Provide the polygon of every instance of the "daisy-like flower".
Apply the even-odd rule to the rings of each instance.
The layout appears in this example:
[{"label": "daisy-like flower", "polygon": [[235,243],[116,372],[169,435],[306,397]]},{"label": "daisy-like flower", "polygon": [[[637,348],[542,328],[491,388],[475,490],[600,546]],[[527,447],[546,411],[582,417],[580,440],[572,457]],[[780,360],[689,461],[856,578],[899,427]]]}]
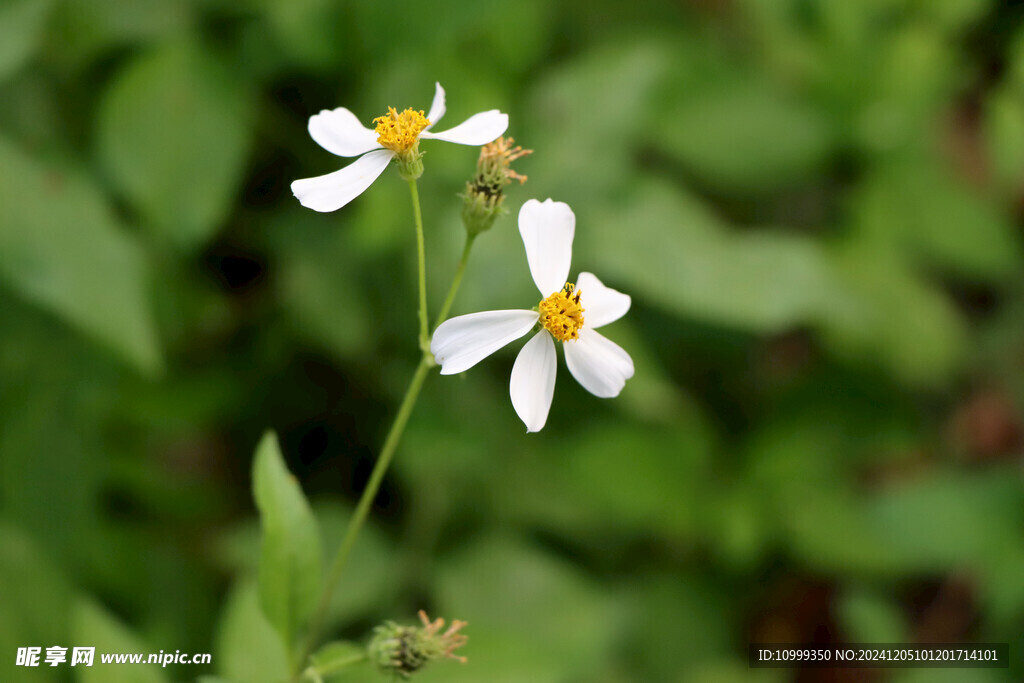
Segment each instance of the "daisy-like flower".
[{"label": "daisy-like flower", "polygon": [[292,183],[291,189],[302,205],[320,212],[329,212],[339,209],[361,194],[377,179],[392,160],[397,159],[404,169],[422,169],[418,145],[420,139],[437,139],[465,145],[478,146],[491,142],[504,133],[508,126],[508,115],[496,110],[479,113],[447,131],[435,133],[430,130],[443,116],[446,110],[444,88],[436,82],[435,95],[428,114],[408,108],[400,113],[390,106],[387,114],[374,119],[375,129],[366,128],[350,110],[340,107],[332,111],[324,110],[309,119],[308,129],[312,139],[329,152],[344,157],[359,157],[356,161],[342,169],[323,176],[297,180]]},{"label": "daisy-like flower", "polygon": [[622,348],[595,330],[622,317],[630,307],[631,297],[602,284],[596,276],[588,272],[581,272],[575,284],[566,281],[569,272],[576,217],[567,204],[549,199],[542,203],[536,200],[526,201],[519,214],[519,225],[532,277],[543,298],[535,310],[498,310],[465,315],[447,320],[437,328],[431,342],[431,350],[444,375],[463,372],[504,346],[539,326],[539,330],[520,351],[514,364],[510,384],[510,394],[513,406],[529,432],[540,431],[546,422],[553,396],[557,366],[554,340],[562,342],[569,371],[586,390],[601,398],[616,397],[634,372],[633,360]]}]

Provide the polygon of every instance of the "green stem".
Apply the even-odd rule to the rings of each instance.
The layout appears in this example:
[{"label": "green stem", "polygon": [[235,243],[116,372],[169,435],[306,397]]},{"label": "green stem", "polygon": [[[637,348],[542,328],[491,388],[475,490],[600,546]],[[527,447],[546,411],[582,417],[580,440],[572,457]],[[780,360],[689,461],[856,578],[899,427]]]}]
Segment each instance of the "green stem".
[{"label": "green stem", "polygon": [[307,669],[307,672],[311,670],[321,677],[332,674],[366,660],[368,656],[365,653],[356,655],[334,662],[329,665],[322,668],[315,668]]},{"label": "green stem", "polygon": [[306,644],[296,664],[301,667],[312,652],[326,616],[333,593],[339,583],[353,545],[366,519],[417,399],[428,372],[436,364],[428,354],[424,354],[412,379],[385,440],[382,450],[347,528],[345,535],[332,563],[316,610],[310,622]]},{"label": "green stem", "polygon": [[434,330],[445,320],[450,310],[464,275],[470,252],[477,235],[467,234],[466,242],[455,273],[453,280],[439,314],[434,325]]},{"label": "green stem", "polygon": [[312,653],[327,613],[332,596],[339,583],[350,553],[357,537],[366,520],[373,502],[388,468],[430,368],[436,366],[429,349],[430,343],[426,294],[425,253],[423,225],[416,178],[411,176],[408,180],[412,199],[416,230],[418,260],[419,318],[419,340],[422,356],[386,438],[381,452],[346,530],[345,535],[329,569],[317,607],[310,621],[306,642],[296,663],[292,681],[298,681],[304,663]]},{"label": "green stem", "polygon": [[426,292],[425,256],[424,233],[416,178],[408,178],[416,225],[418,264],[419,312],[420,331],[419,336],[420,347],[424,354],[428,352],[430,339],[429,335]]}]

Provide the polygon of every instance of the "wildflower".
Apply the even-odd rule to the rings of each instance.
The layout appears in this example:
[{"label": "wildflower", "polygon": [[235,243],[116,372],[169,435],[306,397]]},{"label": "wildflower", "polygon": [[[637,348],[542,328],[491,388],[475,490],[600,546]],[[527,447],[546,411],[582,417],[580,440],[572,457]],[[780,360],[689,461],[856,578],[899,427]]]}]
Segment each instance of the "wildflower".
[{"label": "wildflower", "polygon": [[545,425],[553,395],[556,372],[555,340],[562,342],[569,371],[586,390],[601,398],[616,397],[634,372],[633,361],[623,349],[595,330],[622,317],[630,307],[631,297],[605,286],[593,273],[581,272],[575,284],[567,282],[576,217],[567,204],[548,201],[528,200],[519,212],[519,226],[532,276],[543,298],[535,310],[498,310],[460,316],[446,321],[437,328],[431,343],[431,350],[445,375],[463,372],[494,352],[538,326],[539,330],[521,350],[513,366],[510,384],[510,396],[515,410],[530,432],[538,431]]},{"label": "wildflower", "polygon": [[454,654],[454,650],[464,645],[467,641],[467,637],[459,632],[467,623],[455,619],[444,633],[440,632],[445,622],[440,618],[431,622],[424,610],[418,612],[422,626],[408,627],[389,622],[375,628],[373,637],[368,646],[369,657],[383,671],[396,673],[405,679],[433,659],[448,658],[465,663],[467,658]]},{"label": "wildflower", "polygon": [[498,216],[507,212],[503,205],[505,197],[503,189],[515,179],[522,185],[528,177],[511,169],[511,162],[530,154],[533,150],[524,149],[520,146],[513,147],[515,139],[501,137],[483,146],[478,160],[476,173],[471,181],[467,182],[466,191],[463,196],[463,222],[468,232],[472,235],[488,230]]},{"label": "wildflower", "polygon": [[376,129],[366,128],[350,110],[340,107],[332,111],[324,110],[310,118],[308,128],[311,138],[326,150],[339,156],[360,157],[345,168],[322,176],[294,181],[290,188],[303,206],[322,212],[334,211],[344,206],[368,188],[392,160],[397,160],[403,177],[416,178],[422,171],[421,153],[418,147],[420,139],[437,139],[465,145],[478,146],[493,141],[508,128],[508,115],[496,110],[479,113],[447,131],[435,133],[430,130],[443,116],[446,110],[444,89],[437,82],[435,95],[428,114],[409,108],[401,112],[389,107],[388,113],[374,119]]}]

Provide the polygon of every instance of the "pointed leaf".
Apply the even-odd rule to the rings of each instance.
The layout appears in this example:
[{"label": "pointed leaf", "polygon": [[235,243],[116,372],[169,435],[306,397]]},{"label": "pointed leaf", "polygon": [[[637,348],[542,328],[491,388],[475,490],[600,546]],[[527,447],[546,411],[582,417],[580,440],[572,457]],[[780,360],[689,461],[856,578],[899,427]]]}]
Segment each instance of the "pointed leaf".
[{"label": "pointed leaf", "polygon": [[[17,586],[17,590],[5,590],[0,607],[0,651],[14,652],[17,647],[24,647],[30,643],[34,645],[64,643],[69,640],[67,606],[73,599],[71,586],[39,548],[31,536],[4,521],[0,523],[0,586],[9,587]],[[41,676],[42,681],[53,680]],[[13,659],[7,665],[13,665]]]},{"label": "pointed leaf", "polygon": [[[99,604],[84,598],[74,605],[72,613],[71,642],[79,646],[96,647],[93,667],[75,666],[76,680],[80,683],[160,683],[168,680],[162,668],[152,665],[131,665],[101,664],[100,653],[153,653],[157,650],[146,643]],[[71,650],[67,655],[70,663]]]},{"label": "pointed leaf", "polygon": [[767,230],[740,235],[730,233],[724,223],[705,207],[699,198],[652,180],[619,208],[592,215],[590,222],[592,239],[578,248],[581,253],[574,255],[575,263],[594,263],[594,270],[605,281],[627,293],[678,314],[740,329],[761,332],[773,332],[804,322],[822,307],[833,287],[824,254],[818,244],[802,236]]},{"label": "pointed leaf", "polygon": [[273,683],[287,679],[288,673],[288,658],[277,633],[261,611],[257,585],[250,579],[241,579],[233,586],[227,597],[217,628],[214,649],[214,661],[218,673],[226,679],[239,683]]},{"label": "pointed leaf", "polygon": [[257,447],[253,468],[254,497],[260,513],[263,530],[259,576],[260,601],[264,613],[280,634],[289,649],[297,629],[314,606],[319,594],[321,582],[321,547],[317,523],[297,482],[285,466],[275,434],[267,432]]},{"label": "pointed leaf", "polygon": [[100,158],[115,185],[143,216],[152,232],[174,244],[192,248],[214,234],[237,192],[248,144],[248,130],[245,101],[241,90],[219,64],[198,45],[180,42],[141,56],[116,77],[103,97],[96,121]]},{"label": "pointed leaf", "polygon": [[[823,165],[831,148],[832,141],[827,122],[813,107],[783,92],[778,92],[757,82],[735,81],[724,85],[718,83],[708,91],[696,95],[690,90],[677,89],[678,100],[655,110],[656,119],[648,128],[647,141],[683,163],[704,182],[728,189],[742,191],[771,189],[808,177]],[[665,119],[672,121],[672,126],[659,125]]]},{"label": "pointed leaf", "polygon": [[[868,178],[859,192],[853,218],[861,239],[870,240],[877,250],[891,244],[915,261],[983,282],[996,283],[1016,274],[1023,249],[1017,230],[1003,209],[989,199],[965,186],[930,160],[888,164]],[[1014,140],[1005,140],[1006,152],[1013,154]]]},{"label": "pointed leaf", "polygon": [[117,223],[100,193],[86,178],[65,167],[40,163],[22,153],[12,144],[0,138],[0,279],[29,301],[49,311],[114,350],[142,371],[154,375],[162,365],[146,291],[147,265],[141,250]]},{"label": "pointed leaf", "polygon": [[326,644],[310,657],[310,668],[325,680],[332,680],[350,674],[358,673],[364,678],[367,674],[369,663],[366,647],[357,643],[346,641],[337,641]]},{"label": "pointed leaf", "polygon": [[0,81],[14,73],[29,59],[36,48],[52,4],[51,0],[15,0],[0,7]]}]

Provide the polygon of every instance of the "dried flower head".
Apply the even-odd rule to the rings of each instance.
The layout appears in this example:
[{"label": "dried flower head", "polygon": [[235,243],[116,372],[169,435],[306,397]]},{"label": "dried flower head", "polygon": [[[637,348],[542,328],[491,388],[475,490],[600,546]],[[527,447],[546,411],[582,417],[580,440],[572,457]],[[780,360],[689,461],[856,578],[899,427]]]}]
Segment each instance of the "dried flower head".
[{"label": "dried flower head", "polygon": [[497,217],[506,211],[503,206],[504,198],[504,188],[516,179],[521,184],[527,180],[527,176],[518,173],[511,168],[512,162],[533,152],[520,146],[514,146],[514,138],[499,137],[494,141],[482,146],[475,175],[467,184],[466,191],[464,195],[463,220],[467,230],[474,235],[489,229]]},{"label": "dried flower head", "polygon": [[448,629],[442,632],[445,622],[439,618],[431,622],[424,610],[418,612],[422,626],[401,626],[393,622],[388,622],[376,628],[368,649],[369,655],[374,664],[383,671],[392,672],[406,678],[423,667],[431,660],[446,658],[466,663],[465,657],[453,653],[467,642],[467,636],[458,632],[468,624],[454,619]]}]

